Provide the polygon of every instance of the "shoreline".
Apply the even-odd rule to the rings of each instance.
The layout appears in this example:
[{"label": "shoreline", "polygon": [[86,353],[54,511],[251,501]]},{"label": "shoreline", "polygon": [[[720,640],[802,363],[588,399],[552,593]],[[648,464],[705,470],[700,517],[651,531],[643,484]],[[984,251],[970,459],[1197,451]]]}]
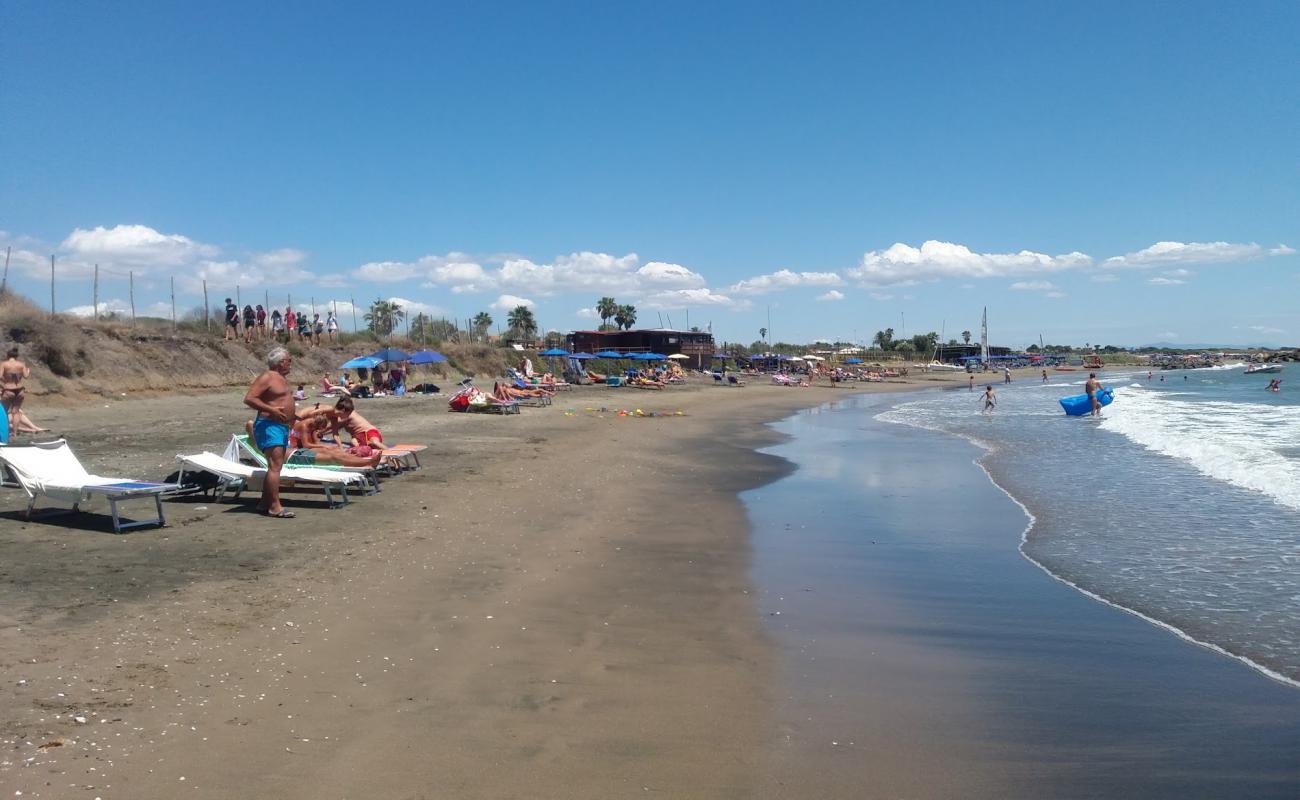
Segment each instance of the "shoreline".
[{"label": "shoreline", "polygon": [[[943,445],[950,433],[887,420],[864,422],[887,406],[866,400],[841,409],[794,415],[780,430],[797,436],[771,449],[801,466],[791,477],[747,493],[760,558],[758,579],[770,629],[785,653],[786,735],[776,749],[766,796],[785,796],[781,787],[799,785],[814,796],[1209,796],[1242,779],[1240,789],[1253,796],[1284,797],[1300,778],[1292,757],[1300,703],[1292,688],[1207,648],[1193,647],[1137,615],[1115,612],[1022,556],[1025,507],[993,479],[979,460],[987,451],[969,440],[971,455]],[[798,499],[812,509],[835,507],[832,515],[783,510]],[[950,503],[929,503],[934,483],[945,486]],[[881,487],[855,499],[844,487]],[[1231,745],[1203,732],[1216,729]]]},{"label": "shoreline", "polygon": [[975,446],[982,452],[972,461],[993,485],[1021,509],[1028,522],[1022,531],[1018,548],[1020,555],[1028,562],[1053,579],[1097,602],[1137,618],[1183,641],[1241,663],[1264,676],[1290,688],[1300,689],[1300,681],[1278,672],[1243,655],[1232,652],[1216,644],[1199,639],[1173,624],[1166,622],[1124,605],[1078,584],[1066,577],[1055,572],[1028,553],[1026,547],[1030,535],[1038,520],[1027,504],[1000,483],[987,467],[986,458],[997,451],[996,447],[985,441],[958,432],[923,426],[912,422],[886,420],[891,424],[898,424],[958,438]]}]

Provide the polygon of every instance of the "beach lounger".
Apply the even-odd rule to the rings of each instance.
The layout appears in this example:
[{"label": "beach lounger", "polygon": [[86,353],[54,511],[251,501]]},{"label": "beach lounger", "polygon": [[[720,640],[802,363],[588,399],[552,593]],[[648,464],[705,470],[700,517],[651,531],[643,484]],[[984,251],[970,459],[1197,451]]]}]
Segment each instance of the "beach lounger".
[{"label": "beach lounger", "polygon": [[[330,483],[338,484],[338,477],[346,478],[342,485],[344,489],[350,484],[359,483],[364,494],[373,494],[380,491],[377,472],[373,469],[362,467],[345,467],[337,465],[314,464],[310,465],[295,465],[288,463],[288,455],[281,469],[282,480],[293,479],[326,485]],[[269,465],[266,456],[246,434],[233,434],[224,454],[224,458],[237,462],[247,458],[256,466],[266,469]],[[344,490],[343,503],[349,502]],[[329,492],[327,487],[327,500]]]},{"label": "beach lounger", "polygon": [[[71,510],[55,510],[56,513],[80,512],[80,505],[99,495],[109,501],[114,532],[149,525],[165,526],[161,495],[179,489],[177,484],[150,482],[94,475],[87,472],[63,438],[55,441],[21,446],[0,446],[0,460],[30,499],[25,516],[30,519],[37,500],[42,497],[73,504]],[[158,516],[153,519],[124,522],[119,515],[118,504],[125,500],[152,497]]]},{"label": "beach lounger", "polygon": [[[217,475],[226,485],[218,499],[224,498],[224,491],[236,488],[236,496],[245,489],[260,491],[262,482],[267,472],[265,467],[251,466],[238,460],[208,452],[194,455],[177,455],[176,459],[182,465],[182,476],[185,468],[189,467],[191,471],[202,471]],[[350,502],[346,487],[358,481],[353,475],[312,468],[286,468],[281,471],[281,488],[293,488],[298,484],[321,486],[329,508],[338,508]],[[334,493],[337,489],[340,496],[336,501]]]}]

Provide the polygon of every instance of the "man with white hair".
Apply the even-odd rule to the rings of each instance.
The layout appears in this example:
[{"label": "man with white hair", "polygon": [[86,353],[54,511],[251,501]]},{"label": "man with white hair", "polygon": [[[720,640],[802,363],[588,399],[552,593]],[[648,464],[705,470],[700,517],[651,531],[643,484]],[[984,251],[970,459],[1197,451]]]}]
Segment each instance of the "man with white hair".
[{"label": "man with white hair", "polygon": [[267,355],[268,369],[256,378],[245,395],[244,403],[258,412],[253,427],[254,441],[267,458],[268,467],[258,508],[265,515],[278,518],[293,518],[295,514],[282,508],[279,492],[281,470],[286,458],[290,431],[296,417],[296,408],[286,376],[290,370],[293,358],[285,348],[276,346]]}]

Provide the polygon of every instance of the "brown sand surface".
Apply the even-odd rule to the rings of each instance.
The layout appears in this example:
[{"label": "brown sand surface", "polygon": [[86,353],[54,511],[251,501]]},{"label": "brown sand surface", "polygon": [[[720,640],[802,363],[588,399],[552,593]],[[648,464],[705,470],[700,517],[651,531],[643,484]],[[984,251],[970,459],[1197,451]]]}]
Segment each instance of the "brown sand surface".
[{"label": "brown sand surface", "polygon": [[[360,497],[343,510],[326,510],[316,492],[290,492],[285,503],[299,518],[274,521],[251,512],[256,494],[225,505],[189,498],[166,504],[170,526],[112,536],[102,513],[24,522],[21,492],[4,492],[0,515],[0,788],[5,796],[135,798],[196,797],[478,797],[753,796],[760,762],[777,735],[772,722],[774,654],[762,631],[750,584],[746,523],[736,492],[780,476],[785,462],[753,452],[774,435],[760,423],[846,393],[826,386],[719,388],[695,377],[691,384],[658,392],[585,386],[559,396],[554,406],[505,417],[445,413],[445,397],[377,398],[359,407],[391,440],[429,443],[422,469],[387,480],[380,495]],[[90,471],[158,480],[173,469],[176,452],[219,451],[247,417],[236,392],[103,402],[75,409],[33,409],[33,415],[69,440]],[[879,384],[851,384],[854,391],[904,390],[967,382],[965,374],[941,374]],[[671,415],[620,418],[619,407]]]}]

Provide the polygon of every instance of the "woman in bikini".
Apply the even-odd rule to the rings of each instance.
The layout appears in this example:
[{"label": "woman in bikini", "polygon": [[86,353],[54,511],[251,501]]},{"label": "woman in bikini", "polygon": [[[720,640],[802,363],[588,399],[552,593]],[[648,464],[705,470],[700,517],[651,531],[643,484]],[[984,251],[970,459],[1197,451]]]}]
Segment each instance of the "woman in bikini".
[{"label": "woman in bikini", "polygon": [[38,426],[28,418],[21,408],[25,397],[25,381],[30,375],[30,369],[19,357],[19,349],[15,346],[8,351],[7,359],[0,364],[0,399],[8,415],[9,429],[11,433],[40,433],[49,430]]}]

